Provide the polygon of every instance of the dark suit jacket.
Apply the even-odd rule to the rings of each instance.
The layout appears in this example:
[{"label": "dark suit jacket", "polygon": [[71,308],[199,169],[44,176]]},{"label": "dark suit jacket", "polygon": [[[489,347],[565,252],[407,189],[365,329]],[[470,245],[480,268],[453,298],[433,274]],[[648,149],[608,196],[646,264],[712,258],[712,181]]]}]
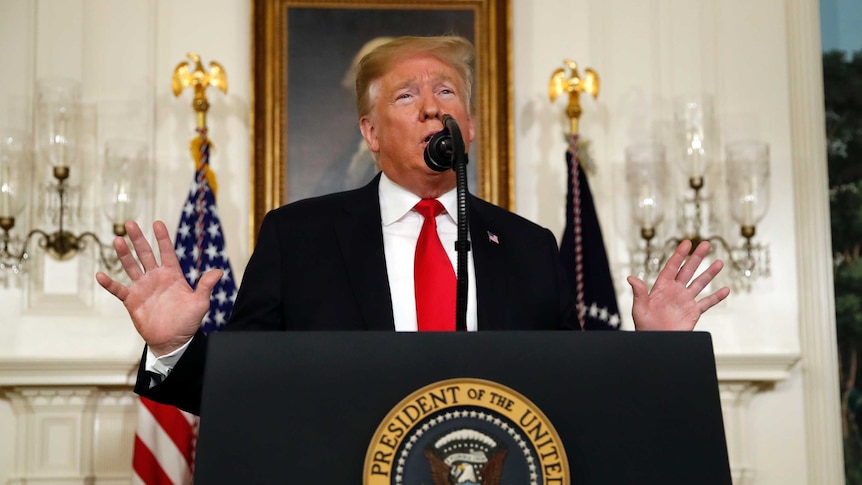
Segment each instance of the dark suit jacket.
[{"label": "dark suit jacket", "polygon": [[[268,213],[261,226],[256,247],[246,269],[227,330],[394,330],[394,320],[385,260],[378,191],[379,176],[362,189],[294,202]],[[559,263],[556,239],[550,231],[508,211],[471,196],[469,200],[470,231],[476,278],[477,308],[478,330],[578,329],[572,295]],[[199,333],[168,378],[161,384],[150,389],[141,365],[136,392],[146,397],[198,413],[206,338]],[[489,233],[497,236],[497,244],[490,240]]]}]

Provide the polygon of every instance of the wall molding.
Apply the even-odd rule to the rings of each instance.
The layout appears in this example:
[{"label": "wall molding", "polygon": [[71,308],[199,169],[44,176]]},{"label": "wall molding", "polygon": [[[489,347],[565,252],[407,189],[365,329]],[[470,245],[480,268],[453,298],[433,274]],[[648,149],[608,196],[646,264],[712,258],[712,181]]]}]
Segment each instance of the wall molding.
[{"label": "wall molding", "polygon": [[45,359],[20,357],[22,358],[0,358],[0,389],[7,387],[56,386],[64,385],[75,386],[134,386],[139,360],[119,359],[86,360],[80,359]]}]

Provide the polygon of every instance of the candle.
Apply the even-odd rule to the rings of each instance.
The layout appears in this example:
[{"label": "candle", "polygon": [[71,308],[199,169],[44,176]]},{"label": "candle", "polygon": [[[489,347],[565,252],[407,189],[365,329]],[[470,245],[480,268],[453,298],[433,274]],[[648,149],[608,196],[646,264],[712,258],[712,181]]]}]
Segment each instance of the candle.
[{"label": "candle", "polygon": [[3,183],[0,187],[0,217],[9,217],[13,216],[11,208],[12,204],[12,195],[10,192],[10,187]]},{"label": "candle", "polygon": [[742,226],[754,226],[754,206],[757,198],[753,192],[751,181],[747,178],[742,180],[743,189],[742,192]]},{"label": "candle", "polygon": [[12,206],[14,191],[12,185],[12,178],[11,169],[8,165],[4,165],[0,166],[0,217],[9,217],[13,216],[12,211]]},{"label": "candle", "polygon": [[641,210],[641,215],[642,219],[641,224],[643,228],[652,230],[655,205],[655,201],[651,193],[649,183],[643,183],[640,188],[639,203]]}]

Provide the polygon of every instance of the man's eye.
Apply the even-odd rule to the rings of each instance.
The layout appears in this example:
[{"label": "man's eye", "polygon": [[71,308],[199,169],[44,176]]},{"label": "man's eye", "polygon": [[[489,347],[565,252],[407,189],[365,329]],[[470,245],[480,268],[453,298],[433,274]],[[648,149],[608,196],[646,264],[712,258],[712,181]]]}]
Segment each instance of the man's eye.
[{"label": "man's eye", "polygon": [[408,99],[413,96],[412,95],[412,94],[408,92],[406,93],[402,93],[397,96],[396,99]]}]

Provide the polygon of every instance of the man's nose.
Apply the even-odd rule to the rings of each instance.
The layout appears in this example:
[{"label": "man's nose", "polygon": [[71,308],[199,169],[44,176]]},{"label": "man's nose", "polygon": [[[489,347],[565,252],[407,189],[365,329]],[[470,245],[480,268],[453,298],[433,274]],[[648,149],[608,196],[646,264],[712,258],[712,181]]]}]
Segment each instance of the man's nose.
[{"label": "man's nose", "polygon": [[441,112],[440,107],[437,99],[433,95],[429,94],[423,94],[422,97],[421,111],[420,115],[421,115],[423,119],[439,118]]}]

